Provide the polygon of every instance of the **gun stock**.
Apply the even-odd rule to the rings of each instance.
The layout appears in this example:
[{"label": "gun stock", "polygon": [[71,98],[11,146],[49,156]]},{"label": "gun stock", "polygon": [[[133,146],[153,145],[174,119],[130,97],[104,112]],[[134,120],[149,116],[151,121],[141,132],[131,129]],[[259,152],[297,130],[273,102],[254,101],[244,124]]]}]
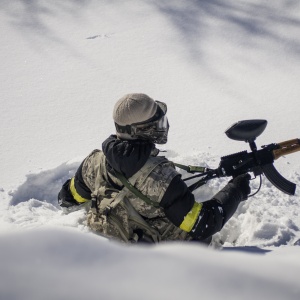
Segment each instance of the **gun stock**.
[{"label": "gun stock", "polygon": [[282,156],[286,155],[300,151],[300,140],[298,139],[294,139],[290,140],[283,142],[277,144],[279,148],[274,150],[273,151],[273,156],[275,160]]}]

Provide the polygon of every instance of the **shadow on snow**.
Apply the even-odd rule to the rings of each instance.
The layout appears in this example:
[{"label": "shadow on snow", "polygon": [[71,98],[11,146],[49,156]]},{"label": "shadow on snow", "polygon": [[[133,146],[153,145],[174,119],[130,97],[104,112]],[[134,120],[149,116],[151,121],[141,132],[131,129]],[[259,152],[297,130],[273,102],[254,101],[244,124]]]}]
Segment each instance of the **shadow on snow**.
[{"label": "shadow on snow", "polygon": [[79,161],[78,163],[73,163],[71,164],[65,163],[53,169],[44,171],[40,173],[27,175],[27,180],[14,192],[11,200],[9,205],[17,205],[18,203],[27,201],[31,199],[36,199],[50,203],[57,207],[57,196],[60,189],[62,185],[67,179],[72,177],[75,173],[79,165]]}]

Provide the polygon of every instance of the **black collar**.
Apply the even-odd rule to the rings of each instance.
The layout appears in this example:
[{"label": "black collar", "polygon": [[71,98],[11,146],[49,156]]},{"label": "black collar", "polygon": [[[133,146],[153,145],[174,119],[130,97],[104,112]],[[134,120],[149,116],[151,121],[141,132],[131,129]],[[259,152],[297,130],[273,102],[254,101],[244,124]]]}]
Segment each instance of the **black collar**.
[{"label": "black collar", "polygon": [[154,144],[150,142],[142,140],[124,140],[118,139],[116,135],[112,135],[102,143],[102,149],[106,157],[107,162],[109,167],[121,173],[128,179],[139,170],[143,167],[146,162],[151,154],[152,150],[156,149]]}]

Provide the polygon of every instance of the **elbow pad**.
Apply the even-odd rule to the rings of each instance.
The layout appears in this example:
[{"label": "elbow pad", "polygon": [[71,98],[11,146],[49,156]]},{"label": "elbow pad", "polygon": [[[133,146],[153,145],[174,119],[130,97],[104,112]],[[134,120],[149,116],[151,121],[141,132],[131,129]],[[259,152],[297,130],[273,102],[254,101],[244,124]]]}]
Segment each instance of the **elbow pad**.
[{"label": "elbow pad", "polygon": [[202,240],[207,238],[220,231],[226,223],[232,216],[236,211],[239,204],[243,199],[243,195],[239,189],[232,183],[230,182],[210,200],[206,202],[204,202],[199,217],[190,233],[190,235],[197,239]]},{"label": "elbow pad", "polygon": [[74,177],[73,177],[65,182],[62,187],[58,195],[58,202],[61,207],[70,207],[75,205],[79,205],[86,202],[91,199],[91,192],[84,182],[82,175],[82,170],[83,162],[78,169]]},{"label": "elbow pad", "polygon": [[68,179],[63,185],[58,195],[58,204],[62,207],[67,207],[67,208],[75,205],[79,205],[79,204],[74,198],[70,190],[70,185],[71,179]]},{"label": "elbow pad", "polygon": [[224,212],[222,206],[218,204],[215,200],[211,200],[206,202],[202,203],[202,208],[193,227],[189,233],[194,239],[201,240],[207,239],[217,232],[221,230],[224,224],[223,219],[224,221]]}]

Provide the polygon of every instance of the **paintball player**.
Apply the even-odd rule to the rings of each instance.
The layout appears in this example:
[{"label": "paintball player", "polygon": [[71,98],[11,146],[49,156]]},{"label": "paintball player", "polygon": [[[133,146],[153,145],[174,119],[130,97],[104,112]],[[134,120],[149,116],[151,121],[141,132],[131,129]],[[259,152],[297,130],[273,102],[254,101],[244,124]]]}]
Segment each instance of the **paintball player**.
[{"label": "paintball player", "polygon": [[79,167],[74,177],[66,181],[59,192],[58,199],[60,206],[68,208],[88,202],[90,206],[87,215],[87,223],[91,230],[108,238],[128,243],[142,242],[179,241],[201,241],[207,243],[211,240],[212,235],[219,231],[232,216],[235,212],[240,202],[246,200],[250,192],[249,182],[250,174],[241,175],[233,179],[211,199],[202,203],[197,202],[193,194],[182,179],[180,174],[176,171],[173,163],[164,157],[158,156],[159,151],[154,144],[166,144],[168,135],[169,125],[166,114],[168,105],[160,101],[156,101],[144,94],[136,93],[123,96],[114,106],[113,115],[117,134],[109,136],[102,144],[102,150],[95,150],[85,158]]}]

